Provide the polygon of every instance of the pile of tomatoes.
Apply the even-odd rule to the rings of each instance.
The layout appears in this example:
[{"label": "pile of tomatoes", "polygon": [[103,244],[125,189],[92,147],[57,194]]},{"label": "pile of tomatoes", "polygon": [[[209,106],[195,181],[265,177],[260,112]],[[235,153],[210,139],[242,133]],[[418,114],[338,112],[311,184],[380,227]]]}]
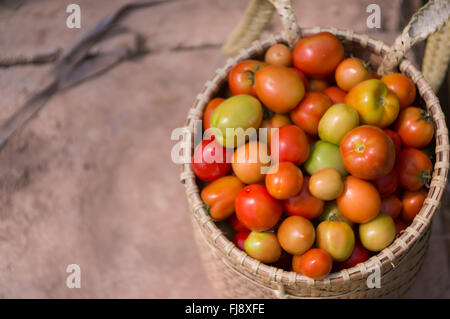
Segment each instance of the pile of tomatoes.
[{"label": "pile of tomatoes", "polygon": [[[427,187],[432,173],[431,144],[434,134],[433,121],[425,109],[414,105],[420,104],[414,83],[405,75],[398,73],[387,74],[380,79],[367,63],[355,57],[348,57],[340,40],[330,33],[324,32],[300,39],[293,50],[282,44],[275,44],[266,51],[264,60],[247,60],[239,63],[229,72],[227,93],[210,101],[204,112],[203,127],[213,131],[194,150],[193,169],[198,178],[206,182],[200,194],[212,218],[218,221],[228,221],[234,231],[233,242],[250,256],[264,263],[303,274],[314,279],[321,279],[332,271],[353,267],[390,245],[398,234],[409,225],[421,208],[427,193]],[[265,141],[248,139],[240,145],[234,145],[239,139],[238,133],[228,134],[226,128],[278,128],[278,138],[269,135]],[[265,174],[261,169],[269,164],[252,155],[262,150],[270,152],[274,146],[278,148],[278,158]]]}]

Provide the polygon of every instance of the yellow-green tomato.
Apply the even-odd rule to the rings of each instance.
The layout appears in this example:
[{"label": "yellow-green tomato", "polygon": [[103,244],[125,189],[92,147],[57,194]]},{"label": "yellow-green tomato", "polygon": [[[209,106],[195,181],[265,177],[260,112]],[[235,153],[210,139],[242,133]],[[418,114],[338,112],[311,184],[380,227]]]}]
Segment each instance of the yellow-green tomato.
[{"label": "yellow-green tomato", "polygon": [[317,141],[312,147],[310,154],[304,165],[304,167],[310,176],[318,171],[327,168],[335,168],[342,176],[346,176],[348,174],[343,164],[340,153],[339,146],[325,141]]},{"label": "yellow-green tomato", "polygon": [[334,144],[339,145],[345,134],[351,130],[359,125],[359,116],[357,111],[353,108],[343,103],[339,103],[334,105],[328,109],[322,117],[319,122],[318,128],[318,132],[320,139],[330,142]]},{"label": "yellow-green tomato", "polygon": [[336,201],[329,201],[325,203],[323,210],[321,214],[318,218],[319,223],[320,222],[328,220],[329,221],[341,221],[345,222],[351,227],[353,227],[354,223],[345,217],[339,209],[337,205]]},{"label": "yellow-green tomato", "polygon": [[358,84],[351,89],[346,96],[345,103],[358,111],[360,118],[362,124],[374,125],[383,128],[388,126],[394,122],[398,115],[400,107],[397,96],[389,90],[385,83],[377,79],[370,79]]},{"label": "yellow-green tomato", "polygon": [[351,227],[346,223],[342,221],[323,221],[318,225],[316,232],[316,246],[321,249],[325,250],[332,258],[335,261],[343,261],[349,258],[353,251],[355,243],[355,236]]},{"label": "yellow-green tomato", "polygon": [[325,168],[314,173],[311,177],[309,183],[309,189],[312,195],[322,200],[333,200],[337,198],[342,192],[344,188],[344,183],[343,183],[341,174],[334,168]]},{"label": "yellow-green tomato", "polygon": [[264,263],[272,263],[278,261],[282,254],[282,250],[277,238],[277,236],[273,233],[252,231],[249,235],[245,241],[244,247],[247,254],[256,259]]},{"label": "yellow-green tomato", "polygon": [[374,252],[377,252],[382,250],[391,244],[395,238],[396,234],[396,229],[395,224],[391,216],[384,213],[380,213],[377,217],[366,223],[360,224],[359,229],[359,234],[362,245],[367,249]]},{"label": "yellow-green tomato", "polygon": [[[263,118],[263,110],[259,100],[252,96],[245,94],[232,96],[220,104],[213,112],[210,119],[210,124],[216,139],[220,144],[228,148],[232,148],[244,144],[251,135],[255,134],[261,123]],[[254,128],[253,132],[247,131],[250,128]]]}]

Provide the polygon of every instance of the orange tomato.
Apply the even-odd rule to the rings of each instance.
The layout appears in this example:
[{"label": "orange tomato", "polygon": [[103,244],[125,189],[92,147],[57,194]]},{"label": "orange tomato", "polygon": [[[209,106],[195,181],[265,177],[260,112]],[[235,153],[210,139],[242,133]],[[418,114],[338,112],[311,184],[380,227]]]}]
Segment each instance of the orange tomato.
[{"label": "orange tomato", "polygon": [[313,226],[311,222],[307,219],[300,216],[290,216],[284,220],[281,224],[278,229],[277,236],[279,242],[282,248],[286,251],[291,254],[297,255],[302,254],[308,250],[314,244],[315,236],[315,231]]},{"label": "orange tomato", "polygon": [[421,191],[406,191],[402,197],[402,204],[401,219],[408,223],[412,222],[414,218],[419,212],[421,208],[426,197],[425,193]]},{"label": "orange tomato", "polygon": [[318,135],[318,125],[320,120],[326,111],[332,106],[332,102],[330,98],[325,94],[318,92],[307,92],[301,102],[290,112],[290,116],[292,120],[295,124],[301,128],[308,134],[313,136]]},{"label": "orange tomato", "polygon": [[325,89],[323,92],[325,94],[331,99],[333,104],[345,103],[345,98],[347,93],[341,89],[335,86],[333,86]]},{"label": "orange tomato", "polygon": [[257,96],[266,107],[277,113],[286,113],[293,109],[300,101],[304,97],[305,89],[303,83],[299,75],[287,67],[270,65],[261,69],[255,73],[255,88]]},{"label": "orange tomato", "polygon": [[292,63],[292,55],[291,50],[285,45],[280,43],[272,45],[266,52],[265,55],[265,62],[271,65],[282,66],[289,67]]},{"label": "orange tomato", "polygon": [[225,176],[214,181],[203,189],[201,193],[201,198],[209,207],[209,212],[212,218],[216,220],[223,220],[231,216],[235,210],[235,201],[238,194],[245,185],[235,176]]},{"label": "orange tomato", "polygon": [[311,176],[309,184],[309,189],[312,195],[320,199],[325,200],[333,200],[337,198],[343,191],[344,187],[341,174],[334,168],[325,168],[318,171]]},{"label": "orange tomato", "polygon": [[274,198],[282,200],[287,199],[297,194],[301,191],[303,183],[303,175],[301,170],[297,166],[290,162],[282,162],[277,164],[270,168],[265,178],[266,187],[268,191]]},{"label": "orange tomato", "polygon": [[294,272],[300,273],[310,278],[318,280],[323,278],[327,276],[330,272],[332,268],[332,260],[328,253],[321,249],[315,248],[308,251],[302,255],[297,255],[293,257],[292,264],[292,268]]},{"label": "orange tomato", "polygon": [[350,91],[353,87],[362,82],[366,80],[371,79],[371,75],[368,70],[366,63],[357,58],[352,57],[344,60],[338,65],[335,73],[335,77],[338,87],[345,91]]},{"label": "orange tomato", "polygon": [[269,165],[269,162],[263,164],[260,154],[264,154],[268,155],[268,149],[266,144],[256,141],[252,141],[237,148],[233,155],[232,163],[232,167],[233,171],[240,180],[245,183],[248,184],[258,183],[264,180],[264,175],[262,171],[263,167]]},{"label": "orange tomato", "polygon": [[350,175],[344,182],[344,191],[336,200],[338,207],[342,214],[351,221],[357,223],[365,223],[375,218],[380,211],[381,201],[380,196],[375,187],[371,183]]},{"label": "orange tomato", "polygon": [[300,192],[296,195],[288,199],[283,201],[285,211],[288,215],[295,216],[300,216],[304,217],[308,219],[313,219],[317,217],[322,213],[324,206],[324,201],[317,198],[312,195],[309,190],[309,185],[310,177],[304,176],[302,188]]},{"label": "orange tomato", "polygon": [[415,85],[411,79],[404,75],[399,73],[391,73],[383,76],[381,79],[387,86],[391,91],[395,93],[399,101],[400,108],[404,108],[410,106],[414,102],[416,95],[416,89]]}]

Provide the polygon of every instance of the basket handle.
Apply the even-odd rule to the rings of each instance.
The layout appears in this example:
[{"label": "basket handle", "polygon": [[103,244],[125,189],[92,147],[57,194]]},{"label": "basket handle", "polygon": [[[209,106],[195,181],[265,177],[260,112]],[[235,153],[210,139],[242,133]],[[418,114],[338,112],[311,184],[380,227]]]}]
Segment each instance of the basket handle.
[{"label": "basket handle", "polygon": [[385,54],[381,64],[378,69],[378,74],[381,75],[391,72],[397,67],[406,54],[414,44],[426,39],[435,32],[442,28],[449,19],[450,17],[450,9],[449,0],[431,0],[415,13],[405,28],[400,36],[399,35],[391,47],[389,51]]},{"label": "basket handle", "polygon": [[283,25],[283,29],[282,33],[287,42],[292,49],[296,43],[301,36],[301,30],[298,25],[297,21],[292,5],[291,0],[269,0],[276,9],[280,17],[281,21]]},{"label": "basket handle", "polygon": [[295,14],[292,5],[291,0],[251,0],[242,18],[235,29],[231,33],[224,45],[223,44],[222,50],[226,55],[231,55],[248,46],[253,41],[258,39],[266,27],[276,9],[280,17],[283,26],[283,34],[289,45],[292,48],[300,37],[301,35],[301,30],[297,23]]}]

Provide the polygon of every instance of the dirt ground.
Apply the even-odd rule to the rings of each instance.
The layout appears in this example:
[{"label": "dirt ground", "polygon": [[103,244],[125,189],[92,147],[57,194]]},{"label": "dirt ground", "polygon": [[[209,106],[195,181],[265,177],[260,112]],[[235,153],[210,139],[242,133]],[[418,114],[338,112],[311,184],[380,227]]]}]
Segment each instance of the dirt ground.
[{"label": "dirt ground", "polygon": [[[146,36],[151,52],[137,60],[123,62],[103,75],[54,96],[38,116],[13,138],[0,153],[0,298],[214,298],[215,294],[207,280],[194,243],[183,186],[178,182],[179,168],[169,160],[173,141],[169,140],[173,128],[182,126],[188,110],[205,81],[226,58],[220,52],[220,46],[239,19],[248,1],[228,0],[180,0],[152,8],[140,10],[125,20],[124,24]],[[101,19],[127,0],[46,0],[20,1],[0,0],[0,59],[22,55],[27,56],[59,48],[65,52]],[[407,296],[414,298],[450,298],[449,264],[446,246],[450,236],[442,222],[449,209],[441,209],[435,217],[429,252],[417,281]],[[341,0],[296,0],[294,4],[302,26],[337,26],[367,33],[365,24],[366,8],[371,1],[346,1],[344,7]],[[0,123],[5,120],[41,87],[51,68],[50,64],[0,68]],[[403,22],[397,13],[415,10],[416,1],[386,0],[376,2],[382,6],[382,28],[368,33],[391,44]],[[68,29],[65,24],[68,3],[78,3],[82,11],[82,29]],[[66,285],[66,266],[77,263],[81,268],[81,289],[69,289]],[[279,30],[281,24],[275,18],[270,25],[271,30]]]}]

